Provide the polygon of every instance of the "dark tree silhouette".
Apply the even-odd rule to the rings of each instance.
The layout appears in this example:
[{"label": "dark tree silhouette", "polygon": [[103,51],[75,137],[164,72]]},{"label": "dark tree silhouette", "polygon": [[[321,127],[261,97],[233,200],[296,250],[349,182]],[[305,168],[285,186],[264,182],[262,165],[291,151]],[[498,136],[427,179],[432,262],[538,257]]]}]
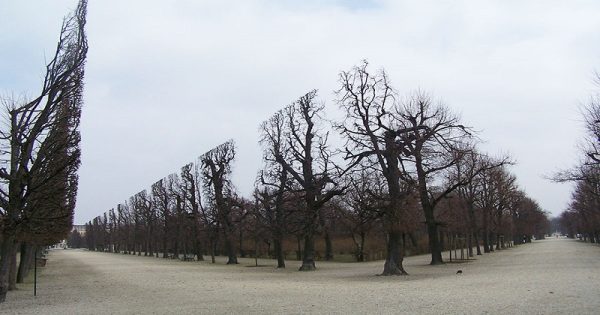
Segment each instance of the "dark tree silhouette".
[{"label": "dark tree silhouette", "polygon": [[339,188],[333,177],[331,159],[331,153],[327,145],[328,134],[319,130],[319,123],[323,120],[321,116],[324,106],[316,104],[317,91],[313,90],[302,97],[284,109],[283,114],[285,122],[285,128],[283,132],[287,149],[291,153],[287,157],[281,152],[275,157],[277,162],[293,179],[298,190],[303,196],[304,202],[302,219],[304,246],[302,261],[300,271],[316,270],[314,239],[319,223],[320,210],[332,198],[343,193],[343,188]]},{"label": "dark tree silhouette", "polygon": [[[398,117],[394,116],[395,100],[393,91],[384,72],[373,75],[368,71],[367,61],[349,71],[340,73],[340,80],[341,87],[337,92],[339,105],[346,113],[345,120],[336,127],[346,137],[346,159],[351,160],[351,166],[360,165],[364,168],[379,171],[385,180],[388,189],[385,196],[385,203],[381,208],[383,212],[383,221],[387,235],[387,256],[382,275],[403,275],[407,274],[402,265],[404,255],[401,246],[402,233],[406,230],[402,220],[406,203],[414,186],[414,181],[409,177],[401,162],[404,149],[396,139],[399,132],[409,132],[409,130],[399,130]],[[421,126],[408,127],[416,133]]]},{"label": "dark tree silhouette", "polygon": [[261,137],[260,142],[263,147],[263,155],[264,169],[260,171],[256,183],[257,187],[255,193],[255,197],[261,208],[257,209],[258,218],[264,220],[273,237],[274,249],[278,268],[285,268],[285,257],[282,244],[286,231],[285,223],[286,211],[285,203],[291,189],[291,179],[286,168],[277,162],[277,157],[281,157],[285,160],[289,160],[290,155],[284,133],[286,129],[286,119],[283,111],[279,111],[266,121],[260,125]]},{"label": "dark tree silhouette", "polygon": [[424,214],[428,233],[432,265],[444,263],[441,256],[442,244],[439,238],[439,228],[440,222],[436,221],[435,210],[440,201],[452,193],[458,188],[467,184],[471,179],[461,180],[450,183],[435,193],[432,184],[433,179],[448,178],[448,172],[467,154],[473,150],[469,143],[472,138],[471,131],[466,127],[460,124],[459,118],[455,115],[443,104],[434,104],[430,97],[422,93],[417,93],[404,101],[399,110],[399,125],[398,132],[399,142],[406,157],[402,162],[404,169],[414,169],[414,180]]},{"label": "dark tree silhouette", "polygon": [[80,138],[78,130],[83,87],[84,67],[88,48],[85,30],[87,1],[81,0],[73,13],[65,18],[61,29],[55,54],[47,65],[40,95],[34,99],[23,103],[5,101],[7,113],[6,129],[0,131],[0,140],[2,144],[2,164],[0,168],[0,214],[2,241],[0,248],[0,303],[5,300],[8,286],[10,264],[14,259],[19,241],[44,245],[52,243],[65,238],[70,230],[77,187],[77,171],[79,164],[79,142]]},{"label": "dark tree silhouette", "polygon": [[227,264],[237,264],[237,254],[235,238],[235,228],[232,216],[232,207],[234,206],[233,187],[230,180],[231,168],[231,164],[235,158],[235,146],[232,140],[231,140],[209,151],[200,157],[202,165],[202,174],[204,182],[205,191],[209,201],[214,207],[216,211],[216,217],[224,235],[225,247],[228,257]]},{"label": "dark tree silhouette", "polygon": [[182,186],[181,188],[184,194],[185,205],[190,214],[190,219],[192,220],[193,240],[193,251],[199,261],[203,261],[203,251],[202,232],[204,228],[202,222],[201,211],[202,205],[200,188],[202,184],[201,182],[202,178],[197,164],[190,163],[184,166],[181,171]]}]

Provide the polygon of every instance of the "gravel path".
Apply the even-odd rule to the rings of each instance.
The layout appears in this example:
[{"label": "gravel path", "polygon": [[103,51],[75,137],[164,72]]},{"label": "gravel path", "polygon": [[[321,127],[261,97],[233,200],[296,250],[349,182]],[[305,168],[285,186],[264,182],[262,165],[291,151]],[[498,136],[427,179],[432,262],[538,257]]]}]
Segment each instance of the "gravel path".
[{"label": "gravel path", "polygon": [[[317,262],[317,272],[296,272],[299,262],[289,261],[287,270],[276,270],[272,260],[259,260],[263,267],[251,267],[255,261],[251,259],[241,259],[241,264],[236,266],[193,262],[184,262],[116,254],[88,252],[81,250],[58,250],[51,252],[48,264],[39,279],[38,297],[32,298],[32,284],[21,285],[18,291],[9,293],[6,303],[0,305],[0,313],[19,314],[142,314],[254,313],[320,313],[347,314],[351,313],[464,314],[597,314],[600,310],[600,247],[567,239],[549,239],[485,255],[467,263],[450,263],[440,266],[428,266],[429,256],[411,257],[405,260],[405,267],[411,275],[400,277],[386,277],[376,276],[382,269],[382,262],[356,263],[333,263]],[[460,269],[463,274],[455,274]]]}]

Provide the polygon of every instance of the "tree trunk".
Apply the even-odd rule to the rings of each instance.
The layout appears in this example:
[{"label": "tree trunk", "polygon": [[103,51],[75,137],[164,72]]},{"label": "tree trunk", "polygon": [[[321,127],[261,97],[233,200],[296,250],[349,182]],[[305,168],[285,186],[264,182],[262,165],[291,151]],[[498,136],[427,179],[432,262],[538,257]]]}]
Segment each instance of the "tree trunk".
[{"label": "tree trunk", "polygon": [[297,241],[297,247],[296,256],[296,260],[302,260],[302,254],[301,237],[299,236],[296,237]]},{"label": "tree trunk", "polygon": [[395,232],[388,232],[387,249],[387,255],[385,263],[383,272],[381,275],[385,276],[396,275],[409,275],[404,269],[402,264],[403,262],[403,251],[400,246],[401,233],[393,231]]},{"label": "tree trunk", "polygon": [[16,244],[14,249],[14,253],[12,254],[10,258],[9,275],[9,280],[8,289],[9,291],[18,289],[17,288],[16,284],[17,276],[17,270],[18,270],[17,266],[16,251],[20,246]]},{"label": "tree trunk", "polygon": [[[429,239],[429,248],[431,252],[431,260],[430,265],[436,265],[443,264],[441,243],[438,230],[438,226],[436,222],[432,219],[427,223],[427,227]],[[430,214],[433,216],[433,213]]]},{"label": "tree trunk", "polygon": [[483,244],[484,252],[489,254],[490,250],[489,228],[488,225],[488,211],[487,209],[483,209],[483,227],[482,232]]},{"label": "tree trunk", "polygon": [[203,253],[202,242],[196,237],[194,244],[194,250],[197,257],[198,261],[204,261]]},{"label": "tree trunk", "polygon": [[216,248],[217,246],[216,241],[214,237],[211,237],[210,241],[211,263],[215,264]]},{"label": "tree trunk", "polygon": [[365,261],[364,252],[364,245],[366,237],[366,232],[362,231],[358,233],[360,238],[361,239],[357,242],[356,238],[354,233],[352,233],[352,238],[356,248],[355,253],[355,257],[357,262],[363,262]]},{"label": "tree trunk", "polygon": [[163,231],[162,246],[163,251],[162,256],[162,258],[167,258],[167,230],[166,223]]},{"label": "tree trunk", "polygon": [[285,268],[285,258],[283,250],[281,238],[277,237],[273,240],[274,245],[274,249],[277,260],[277,268]]},{"label": "tree trunk", "polygon": [[225,247],[228,257],[227,265],[228,264],[238,264],[236,253],[235,249],[233,245],[233,242],[230,237],[231,234],[225,236]]},{"label": "tree trunk", "polygon": [[245,258],[246,256],[246,254],[243,248],[243,242],[244,238],[243,232],[243,228],[240,228],[239,235],[239,239],[238,237],[239,243],[238,242],[239,253],[241,258]]},{"label": "tree trunk", "polygon": [[316,269],[314,258],[314,239],[312,233],[307,233],[304,237],[304,247],[302,263],[301,268],[300,266],[299,271],[312,271]]},{"label": "tree trunk", "polygon": [[11,235],[4,234],[2,242],[0,246],[0,303],[5,302],[7,292],[9,288],[9,281],[10,265],[12,260],[12,256],[16,255],[16,251],[15,236]]},{"label": "tree trunk", "polygon": [[473,249],[473,233],[469,233],[468,231],[467,236],[467,253],[468,257],[472,257],[474,256]]},{"label": "tree trunk", "polygon": [[[473,239],[474,237],[474,241],[476,248],[476,254],[478,255],[482,255],[480,246],[479,241],[479,229],[477,225],[477,222],[475,214],[474,207],[471,200],[469,204],[468,211],[471,232],[470,235]],[[470,248],[470,252],[469,256],[473,258],[472,252],[472,248]]]},{"label": "tree trunk", "polygon": [[199,221],[197,212],[194,212],[194,222],[193,226],[194,240],[194,251],[197,257],[198,261],[204,261],[203,254],[203,245],[201,240],[200,233]]},{"label": "tree trunk", "polygon": [[476,254],[478,255],[482,255],[480,244],[479,235],[479,233],[475,232],[473,234],[474,240],[475,238]]},{"label": "tree trunk", "polygon": [[333,251],[331,238],[329,233],[327,229],[324,236],[326,249],[325,247],[325,260],[328,261],[333,260],[334,256],[333,255]]},{"label": "tree trunk", "polygon": [[360,242],[359,259],[360,262],[364,262],[365,261],[364,248],[365,248],[366,234],[365,232],[361,232],[360,235],[361,240]]},{"label": "tree trunk", "polygon": [[21,244],[20,261],[17,276],[17,283],[23,283],[29,272],[30,268],[32,264],[33,253],[34,247],[24,242]]}]

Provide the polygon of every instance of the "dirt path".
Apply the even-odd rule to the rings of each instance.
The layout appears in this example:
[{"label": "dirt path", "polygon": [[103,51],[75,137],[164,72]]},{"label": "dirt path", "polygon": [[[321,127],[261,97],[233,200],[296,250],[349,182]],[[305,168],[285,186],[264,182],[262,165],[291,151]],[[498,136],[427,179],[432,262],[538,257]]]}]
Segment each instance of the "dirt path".
[{"label": "dirt path", "polygon": [[[40,277],[37,298],[33,299],[31,284],[22,285],[19,291],[9,293],[6,304],[0,305],[0,313],[31,314],[88,314],[175,313],[179,314],[218,313],[334,313],[487,314],[597,314],[600,306],[600,247],[565,239],[551,239],[485,255],[469,263],[428,266],[428,256],[411,257],[404,262],[410,277],[384,277],[374,276],[382,270],[382,262],[356,263],[318,263],[318,272],[297,273],[298,262],[288,262],[288,270],[275,270],[273,261],[267,260],[258,261],[265,267],[247,267],[255,261],[242,259],[238,266],[192,262],[183,262],[152,258],[74,250],[59,250],[52,252],[47,266]],[[455,274],[459,268],[463,274]]]}]

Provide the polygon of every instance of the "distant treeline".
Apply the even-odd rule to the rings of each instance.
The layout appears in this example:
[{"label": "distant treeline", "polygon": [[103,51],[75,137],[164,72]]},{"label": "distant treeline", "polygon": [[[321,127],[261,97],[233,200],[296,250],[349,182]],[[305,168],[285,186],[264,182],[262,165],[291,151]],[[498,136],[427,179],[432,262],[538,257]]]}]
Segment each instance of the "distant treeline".
[{"label": "distant treeline", "polygon": [[574,182],[575,186],[569,206],[560,216],[560,224],[562,232],[570,237],[575,237],[595,243],[600,243],[600,91],[600,74],[596,74],[596,82],[598,89],[590,98],[588,103],[580,109],[585,125],[585,135],[579,144],[580,152],[580,160],[578,164],[570,169],[559,172],[554,176],[554,180],[560,182]]},{"label": "distant treeline", "polygon": [[[237,263],[238,255],[267,255],[277,259],[278,267],[285,267],[285,259],[290,256],[302,260],[301,270],[314,270],[317,259],[333,259],[334,253],[348,253],[358,260],[385,258],[383,275],[406,274],[402,262],[406,252],[431,252],[431,264],[443,263],[442,250],[452,248],[467,248],[468,257],[544,237],[549,228],[547,214],[517,186],[516,178],[507,170],[512,163],[508,157],[492,157],[477,150],[478,139],[473,129],[464,125],[448,107],[424,93],[416,92],[402,97],[392,88],[385,71],[371,72],[366,61],[341,74],[335,102],[346,115],[342,121],[332,122],[324,118],[324,102],[317,100],[317,90],[310,91],[260,124],[264,166],[257,174],[254,193],[249,197],[239,196],[231,179],[231,170],[235,157],[235,146],[232,139],[209,151],[174,174],[167,176],[86,224],[85,242],[90,250],[203,260],[204,256],[227,255],[229,264]],[[331,133],[338,133],[346,140],[343,147],[335,148],[327,141]]]}]

